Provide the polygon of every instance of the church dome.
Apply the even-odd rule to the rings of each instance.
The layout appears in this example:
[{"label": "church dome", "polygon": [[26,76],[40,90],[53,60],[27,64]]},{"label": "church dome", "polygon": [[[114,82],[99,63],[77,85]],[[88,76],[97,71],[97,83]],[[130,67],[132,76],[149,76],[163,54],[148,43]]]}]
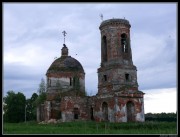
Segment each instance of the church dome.
[{"label": "church dome", "polygon": [[63,43],[63,48],[61,50],[61,57],[55,60],[51,65],[47,71],[46,75],[52,74],[56,74],[66,72],[73,72],[84,73],[84,70],[80,62],[74,58],[70,56],[68,56],[68,49],[66,45],[64,44]]},{"label": "church dome", "polygon": [[47,71],[47,74],[66,72],[75,72],[84,73],[84,70],[80,62],[74,58],[70,56],[61,56],[61,57],[55,60],[51,65]]}]

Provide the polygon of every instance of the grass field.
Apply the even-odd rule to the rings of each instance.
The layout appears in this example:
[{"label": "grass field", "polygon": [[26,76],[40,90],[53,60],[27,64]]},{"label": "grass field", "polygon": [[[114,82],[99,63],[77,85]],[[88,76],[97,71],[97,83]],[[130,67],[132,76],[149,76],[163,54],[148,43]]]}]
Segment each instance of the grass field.
[{"label": "grass field", "polygon": [[177,134],[177,123],[175,122],[154,122],[134,123],[107,123],[103,122],[83,121],[80,122],[78,121],[74,122],[69,122],[54,124],[39,124],[36,122],[16,123],[4,123],[3,126],[3,134],[159,134],[173,134]]}]

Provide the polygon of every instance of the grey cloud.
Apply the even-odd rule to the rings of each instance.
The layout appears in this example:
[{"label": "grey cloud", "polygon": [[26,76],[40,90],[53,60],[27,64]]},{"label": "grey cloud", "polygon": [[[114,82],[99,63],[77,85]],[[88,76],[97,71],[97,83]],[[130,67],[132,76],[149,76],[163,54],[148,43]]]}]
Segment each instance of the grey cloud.
[{"label": "grey cloud", "polygon": [[161,66],[150,68],[152,67],[140,70],[137,72],[138,76],[138,81],[140,88],[140,89],[144,89],[161,88],[167,88],[176,87],[177,85],[177,78],[176,68],[171,65],[172,64],[167,64],[167,65],[160,67]]},{"label": "grey cloud", "polygon": [[16,63],[12,64],[14,63],[10,64],[4,64],[4,70],[3,68],[4,76],[3,74],[4,79],[9,80],[25,80],[23,81],[28,80],[36,80],[44,75],[45,74],[41,71],[43,70],[38,70],[38,68],[36,68],[20,64],[14,64]]}]

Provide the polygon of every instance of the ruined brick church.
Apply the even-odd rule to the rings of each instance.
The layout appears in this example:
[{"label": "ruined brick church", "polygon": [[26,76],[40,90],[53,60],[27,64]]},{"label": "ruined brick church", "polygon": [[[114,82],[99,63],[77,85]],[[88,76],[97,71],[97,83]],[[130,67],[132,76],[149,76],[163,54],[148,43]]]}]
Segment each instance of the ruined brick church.
[{"label": "ruined brick church", "polygon": [[61,52],[61,56],[52,63],[48,69],[46,74],[47,78],[47,97],[46,101],[37,108],[37,121],[47,121],[51,119],[56,119],[64,122],[80,120],[93,120],[98,122],[102,121],[117,122],[126,122],[135,121],[142,122],[145,120],[144,115],[144,93],[138,90],[137,73],[137,68],[133,65],[131,48],[130,39],[130,28],[131,26],[128,20],[124,19],[109,19],[101,22],[99,29],[101,34],[101,63],[100,68],[97,69],[98,77],[98,91],[96,95],[92,96],[87,96],[85,93],[85,72],[80,62],[68,54],[68,48],[64,42]]}]

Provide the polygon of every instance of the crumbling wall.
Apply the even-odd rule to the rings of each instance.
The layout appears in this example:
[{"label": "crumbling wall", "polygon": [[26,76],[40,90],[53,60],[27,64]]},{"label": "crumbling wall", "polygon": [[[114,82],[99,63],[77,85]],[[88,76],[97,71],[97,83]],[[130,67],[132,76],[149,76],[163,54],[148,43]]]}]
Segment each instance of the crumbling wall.
[{"label": "crumbling wall", "polygon": [[[89,117],[89,111],[87,105],[87,99],[86,97],[72,96],[66,96],[61,99],[61,105],[60,109],[62,113],[62,121],[68,121],[81,120],[85,120],[89,119],[90,115]],[[79,116],[75,117],[75,115],[76,114]],[[77,109],[75,114],[75,108]]]},{"label": "crumbling wall", "polygon": [[[99,98],[96,99],[95,102],[94,116],[96,121],[104,121],[103,111],[103,107],[102,109],[103,102],[106,102],[108,106],[108,121],[113,122],[128,122],[128,118],[127,116],[132,113],[132,116],[131,121],[139,121],[143,122],[144,120],[143,98],[137,98],[132,96],[127,95],[126,97],[117,96],[113,97],[106,97],[109,95],[104,96],[104,99],[102,94],[101,96],[100,94]],[[132,101],[133,107],[128,109],[127,107],[127,103]]]}]

